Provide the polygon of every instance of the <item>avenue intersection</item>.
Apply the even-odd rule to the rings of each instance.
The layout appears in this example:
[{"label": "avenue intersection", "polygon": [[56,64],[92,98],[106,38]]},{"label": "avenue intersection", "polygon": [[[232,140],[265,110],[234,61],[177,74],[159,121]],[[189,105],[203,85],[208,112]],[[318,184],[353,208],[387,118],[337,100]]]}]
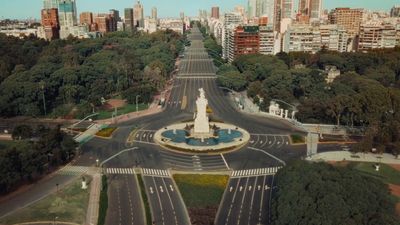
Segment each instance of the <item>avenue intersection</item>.
[{"label": "avenue intersection", "polygon": [[[70,182],[78,176],[95,172],[96,168],[106,175],[109,183],[108,191],[109,205],[105,223],[110,225],[145,224],[145,215],[138,177],[140,173],[147,194],[152,214],[152,223],[159,225],[190,224],[188,212],[176,185],[172,178],[172,173],[204,173],[211,172],[231,175],[215,220],[216,225],[261,224],[269,224],[270,206],[274,182],[274,175],[288,160],[305,157],[306,153],[306,145],[292,145],[289,138],[291,134],[305,134],[286,121],[247,114],[239,111],[229,97],[228,93],[218,86],[216,80],[216,69],[203,44],[203,38],[198,28],[194,28],[188,37],[192,45],[185,50],[184,57],[180,62],[170,95],[161,113],[145,116],[116,124],[118,128],[111,139],[93,138],[81,147],[81,154],[73,163],[31,190],[14,198],[11,204],[1,208],[0,217],[47,195],[42,190],[53,191],[54,183],[62,185]],[[247,130],[251,135],[249,143],[244,147],[236,151],[220,154],[185,154],[166,150],[154,143],[153,138],[156,131],[172,123],[191,120],[196,109],[195,104],[199,88],[204,88],[211,112],[211,120],[229,123]],[[128,137],[133,137],[133,141],[127,143]],[[98,162],[102,162],[100,170]]]},{"label": "avenue intersection", "polygon": [[[305,146],[292,146],[288,136],[293,133],[302,133],[289,124],[281,121],[240,113],[228,97],[228,93],[219,88],[216,81],[216,69],[211,59],[208,55],[203,45],[201,32],[195,28],[189,36],[192,45],[186,49],[184,57],[180,62],[177,76],[175,77],[170,97],[165,103],[165,108],[162,113],[119,124],[119,128],[109,143],[100,144],[93,140],[85,146],[85,151],[90,152],[100,158],[104,158],[111,155],[128,146],[124,146],[129,135],[134,135],[134,140],[128,147],[136,146],[138,149],[116,157],[105,164],[105,169],[111,177],[110,200],[119,199],[116,205],[127,206],[131,205],[127,188],[132,192],[137,192],[137,180],[131,176],[130,183],[124,181],[130,172],[129,168],[140,167],[152,213],[154,224],[191,224],[186,208],[169,171],[203,173],[210,171],[216,171],[232,173],[215,221],[218,224],[268,224],[271,194],[274,186],[274,175],[289,159],[304,157],[306,152]],[[229,153],[208,155],[200,154],[184,154],[166,150],[156,145],[153,140],[154,134],[157,130],[174,122],[192,119],[199,88],[203,88],[206,92],[210,107],[213,111],[211,119],[227,122],[242,127],[251,133],[251,139],[247,146],[240,150]],[[107,219],[107,224],[139,224],[123,215],[145,215],[141,207],[110,207]],[[140,127],[135,133],[131,134],[133,126]],[[112,173],[129,173],[124,175],[112,175]],[[128,199],[117,195],[128,195]],[[116,210],[122,210],[121,213],[111,212]],[[125,193],[120,192],[125,189]]]}]

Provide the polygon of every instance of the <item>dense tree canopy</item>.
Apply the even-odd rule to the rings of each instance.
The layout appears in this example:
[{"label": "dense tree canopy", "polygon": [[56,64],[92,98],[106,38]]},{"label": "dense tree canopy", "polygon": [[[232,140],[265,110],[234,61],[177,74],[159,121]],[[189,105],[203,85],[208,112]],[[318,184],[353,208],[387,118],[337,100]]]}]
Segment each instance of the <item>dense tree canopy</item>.
[{"label": "dense tree canopy", "polygon": [[25,182],[30,182],[44,174],[52,169],[65,164],[71,160],[76,153],[77,144],[71,137],[61,132],[60,128],[50,129],[40,126],[35,131],[30,127],[23,125],[13,130],[13,138],[19,140],[15,144],[7,146],[0,146],[0,194],[4,194],[15,189],[21,184]]},{"label": "dense tree canopy", "polygon": [[27,39],[20,40],[9,37],[0,36],[0,91],[0,116],[14,116],[18,115],[37,116],[43,115],[47,112],[56,114],[71,106],[77,105],[84,110],[86,105],[98,106],[102,97],[107,98],[117,94],[121,94],[127,97],[131,93],[141,92],[141,102],[149,102],[154,93],[163,86],[174,66],[175,59],[182,48],[181,36],[170,30],[149,34],[137,32],[132,34],[117,32],[107,35],[103,38],[79,40],[78,39],[56,40],[49,43],[41,40]]},{"label": "dense tree canopy", "polygon": [[297,161],[279,171],[276,177],[277,190],[273,196],[272,213],[272,220],[274,225],[335,225],[339,224],[354,225],[373,225],[378,224],[393,225],[398,224],[399,219],[395,214],[395,202],[391,197],[387,185],[376,179],[364,176],[354,170],[347,168],[337,168],[327,164],[321,163],[310,163],[302,161]]},{"label": "dense tree canopy", "polygon": [[[298,112],[297,117],[301,122],[310,123],[326,123],[340,125],[369,127],[371,144],[357,149],[367,151],[376,146],[383,151],[387,150],[397,154],[394,147],[400,143],[399,127],[400,115],[399,101],[400,97],[400,48],[383,50],[364,53],[345,53],[329,52],[324,50],[316,54],[298,53],[280,53],[276,56],[256,55],[245,55],[237,57],[231,65],[222,65],[218,72],[220,84],[230,88],[234,87],[233,80],[224,77],[238,76],[237,72],[240,72],[245,81],[237,79],[235,83],[241,83],[238,90],[247,89],[249,97],[253,98],[257,104],[260,97],[264,99],[264,104],[260,105],[263,110],[267,110],[268,104],[271,99],[279,99],[297,106]],[[325,66],[336,66],[342,74],[331,83],[326,82],[327,74]]]}]

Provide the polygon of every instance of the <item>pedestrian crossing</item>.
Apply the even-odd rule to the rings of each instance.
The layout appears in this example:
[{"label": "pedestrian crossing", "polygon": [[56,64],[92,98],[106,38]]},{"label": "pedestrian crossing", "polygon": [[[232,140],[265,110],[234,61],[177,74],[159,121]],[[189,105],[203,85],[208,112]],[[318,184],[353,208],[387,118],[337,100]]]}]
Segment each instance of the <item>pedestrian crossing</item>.
[{"label": "pedestrian crossing", "polygon": [[132,174],[130,175],[136,174],[134,168],[105,168],[105,169],[104,173],[107,174]]},{"label": "pedestrian crossing", "polygon": [[142,171],[142,175],[145,176],[163,177],[169,177],[171,176],[168,170],[152,169],[147,168],[143,168]]},{"label": "pedestrian crossing", "polygon": [[282,168],[283,167],[271,167],[267,168],[250,169],[246,170],[237,170],[232,172],[231,176],[232,178],[247,177],[258,176],[271,175],[276,174],[278,170]]},{"label": "pedestrian crossing", "polygon": [[68,175],[73,176],[85,174],[95,172],[96,168],[81,166],[66,166],[57,172],[58,175]]}]

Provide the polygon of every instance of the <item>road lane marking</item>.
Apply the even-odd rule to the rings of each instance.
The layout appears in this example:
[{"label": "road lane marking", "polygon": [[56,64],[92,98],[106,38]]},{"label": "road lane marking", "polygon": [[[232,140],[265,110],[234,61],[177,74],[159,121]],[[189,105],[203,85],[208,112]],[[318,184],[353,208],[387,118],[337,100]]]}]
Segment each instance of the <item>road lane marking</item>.
[{"label": "road lane marking", "polygon": [[[242,213],[244,200],[246,196],[246,194],[248,193],[244,192],[242,198],[242,200],[240,206],[239,214],[237,220],[237,225],[240,225],[240,221]],[[248,185],[249,179],[249,177],[247,177],[245,187],[249,186]]]},{"label": "road lane marking", "polygon": [[[155,188],[157,195],[157,196],[159,203],[161,214],[162,224],[165,225],[164,213],[161,200],[160,195],[157,188]],[[155,187],[157,186],[155,181],[154,177],[152,177],[153,183]]]},{"label": "road lane marking", "polygon": [[237,181],[236,187],[234,193],[230,206],[225,222],[225,225],[228,225],[230,215],[232,211],[234,200],[235,200],[239,185],[241,179],[240,177]]},{"label": "road lane marking", "polygon": [[[249,212],[248,221],[248,225],[250,225],[250,222],[253,208],[254,198],[255,192],[255,188],[254,188],[252,193],[250,208]],[[255,187],[257,183],[258,178],[257,176],[254,182],[254,186]],[[260,184],[258,187],[258,190],[260,190]]]}]

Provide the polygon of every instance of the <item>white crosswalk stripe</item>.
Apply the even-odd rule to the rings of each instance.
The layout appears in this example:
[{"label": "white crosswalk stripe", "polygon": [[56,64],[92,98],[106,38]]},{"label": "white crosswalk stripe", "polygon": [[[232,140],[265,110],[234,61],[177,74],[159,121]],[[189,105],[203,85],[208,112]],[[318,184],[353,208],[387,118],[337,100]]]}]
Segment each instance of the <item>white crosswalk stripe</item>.
[{"label": "white crosswalk stripe", "polygon": [[281,167],[269,167],[267,168],[262,168],[243,170],[237,170],[232,172],[231,177],[234,178],[244,177],[259,176],[269,175],[273,175],[277,173],[279,169],[283,168]]},{"label": "white crosswalk stripe", "polygon": [[107,169],[103,170],[105,174],[114,174],[121,175],[125,174],[129,175],[129,174],[131,175],[136,174],[133,168],[105,168]]},{"label": "white crosswalk stripe", "polygon": [[73,176],[80,175],[88,173],[93,170],[91,167],[77,166],[66,166],[57,172],[57,174],[62,175],[69,175]]},{"label": "white crosswalk stripe", "polygon": [[168,170],[152,169],[143,168],[142,170],[142,174],[145,176],[164,177],[170,177],[169,171]]}]

